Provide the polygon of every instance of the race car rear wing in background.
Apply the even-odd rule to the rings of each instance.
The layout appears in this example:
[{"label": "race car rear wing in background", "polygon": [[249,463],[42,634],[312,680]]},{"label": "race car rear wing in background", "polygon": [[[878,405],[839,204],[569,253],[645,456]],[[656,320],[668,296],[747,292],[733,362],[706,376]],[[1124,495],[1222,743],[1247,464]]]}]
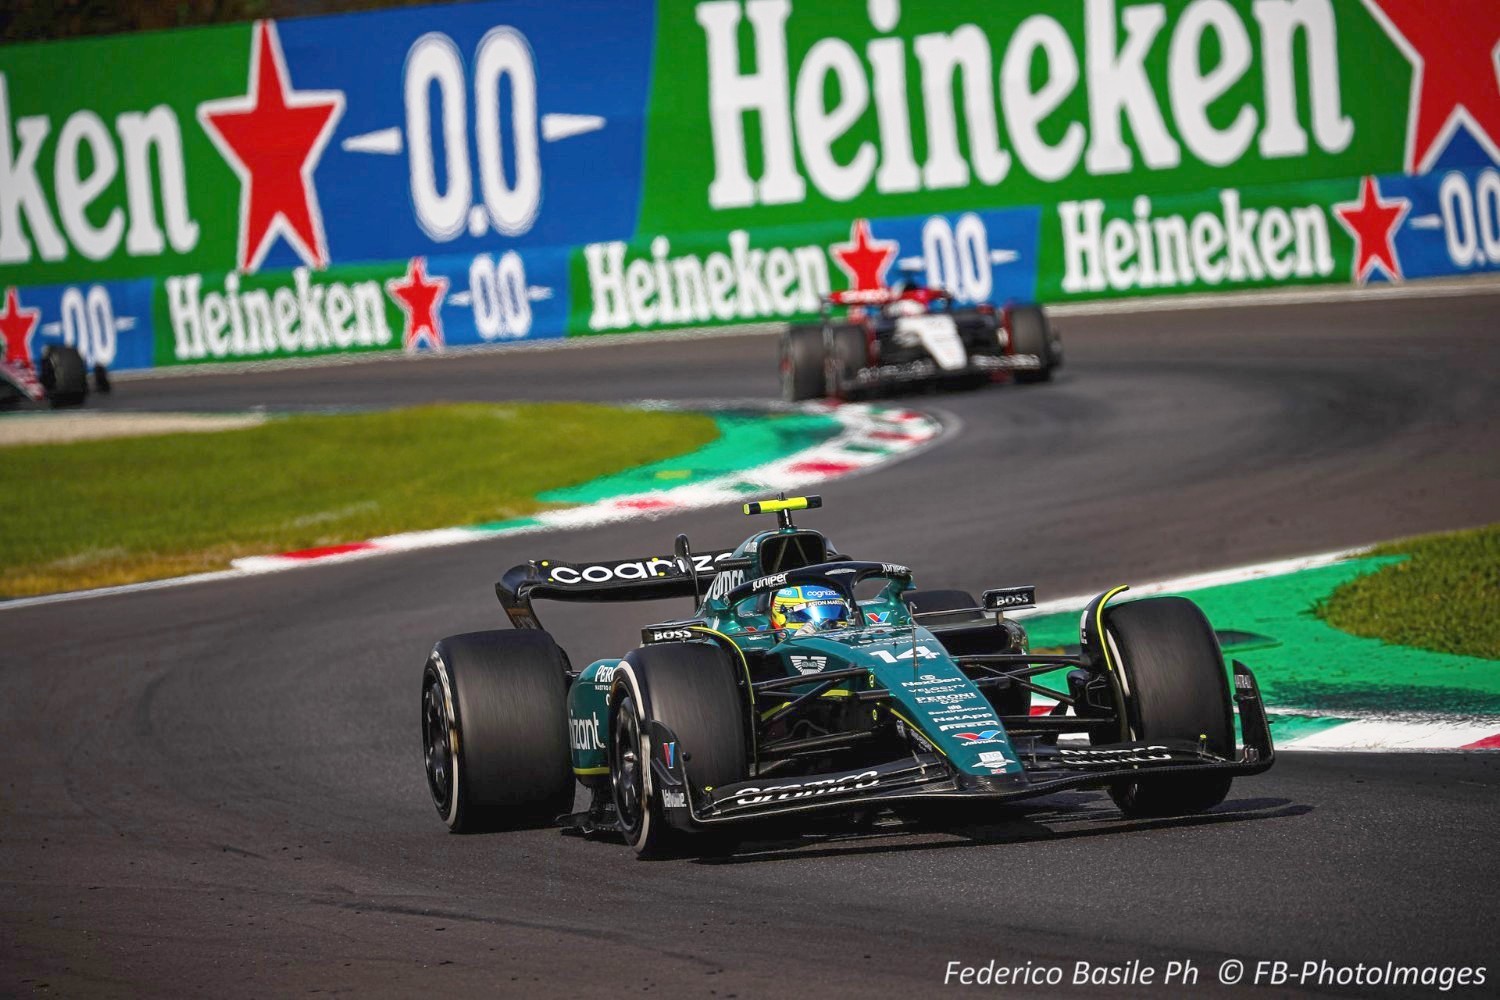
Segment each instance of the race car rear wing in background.
[{"label": "race car rear wing in background", "polygon": [[574,602],[626,602],[699,596],[722,569],[749,567],[749,559],[726,563],[734,550],[716,550],[685,554],[696,574],[685,571],[677,555],[655,556],[628,560],[573,563],[550,560],[533,560],[509,569],[495,585],[496,595],[515,628],[542,628],[530,603],[537,598]]}]

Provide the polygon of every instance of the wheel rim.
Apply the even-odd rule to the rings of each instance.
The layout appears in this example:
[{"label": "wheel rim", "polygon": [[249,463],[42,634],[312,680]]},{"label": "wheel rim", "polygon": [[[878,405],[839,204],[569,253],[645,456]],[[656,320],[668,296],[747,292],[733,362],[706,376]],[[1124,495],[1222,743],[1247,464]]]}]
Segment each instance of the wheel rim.
[{"label": "wheel rim", "polygon": [[450,813],[454,790],[454,762],[452,740],[453,720],[445,688],[437,672],[429,668],[426,673],[423,694],[423,737],[426,774],[430,793],[440,814],[446,818]]},{"label": "wheel rim", "polygon": [[641,828],[644,817],[644,768],[646,764],[640,753],[641,744],[638,719],[632,697],[627,694],[618,704],[611,735],[612,750],[611,771],[613,794],[618,817],[628,836],[633,837]]}]

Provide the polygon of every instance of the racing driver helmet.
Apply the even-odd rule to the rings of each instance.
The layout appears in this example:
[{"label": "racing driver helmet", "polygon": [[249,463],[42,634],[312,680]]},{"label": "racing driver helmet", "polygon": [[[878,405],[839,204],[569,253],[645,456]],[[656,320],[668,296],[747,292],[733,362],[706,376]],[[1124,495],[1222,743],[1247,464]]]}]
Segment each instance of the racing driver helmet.
[{"label": "racing driver helmet", "polygon": [[846,599],[836,590],[826,586],[814,585],[802,585],[783,588],[775,592],[770,604],[769,615],[771,626],[776,631],[787,630],[799,634],[823,631],[848,626],[853,617]]}]

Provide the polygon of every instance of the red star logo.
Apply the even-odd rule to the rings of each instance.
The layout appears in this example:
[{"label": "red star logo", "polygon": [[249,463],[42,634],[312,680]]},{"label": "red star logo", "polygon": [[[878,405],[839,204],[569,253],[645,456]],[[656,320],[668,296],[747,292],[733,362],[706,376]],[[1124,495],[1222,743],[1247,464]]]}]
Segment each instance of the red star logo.
[{"label": "red star logo", "polygon": [[387,281],[387,289],[406,314],[406,323],[403,335],[403,346],[406,351],[414,351],[424,336],[433,349],[442,350],[444,343],[440,307],[449,286],[449,280],[440,276],[430,277],[425,274],[425,257],[418,256],[410,260],[407,274],[401,279]]},{"label": "red star logo", "polygon": [[831,245],[830,250],[841,269],[848,275],[850,282],[850,291],[873,291],[885,288],[884,274],[897,253],[899,245],[897,241],[872,239],[868,219],[858,219],[852,224],[849,243]]},{"label": "red star logo", "polygon": [[1375,266],[1379,265],[1391,280],[1401,280],[1403,275],[1393,242],[1394,233],[1410,209],[1410,200],[1401,196],[1383,202],[1375,178],[1367,175],[1362,183],[1359,201],[1334,205],[1333,209],[1340,222],[1355,240],[1354,280],[1362,285],[1367,282]]},{"label": "red star logo", "polygon": [[39,320],[40,310],[36,308],[23,309],[20,304],[17,290],[13,287],[7,289],[4,311],[0,313],[0,333],[4,339],[4,362],[30,369],[34,366],[31,359],[30,341]]},{"label": "red star logo", "polygon": [[1461,121],[1465,122],[1491,158],[1500,162],[1500,74],[1500,4],[1492,0],[1443,0],[1439,5],[1427,0],[1364,0],[1368,8],[1413,66],[1405,167],[1407,173],[1427,172]]},{"label": "red star logo", "polygon": [[237,266],[248,273],[257,270],[278,235],[282,235],[306,263],[317,268],[327,266],[329,255],[313,175],[322,153],[345,107],[342,91],[295,91],[291,87],[275,22],[261,20],[255,24],[247,95],[200,103],[197,113],[200,123],[241,180]]}]

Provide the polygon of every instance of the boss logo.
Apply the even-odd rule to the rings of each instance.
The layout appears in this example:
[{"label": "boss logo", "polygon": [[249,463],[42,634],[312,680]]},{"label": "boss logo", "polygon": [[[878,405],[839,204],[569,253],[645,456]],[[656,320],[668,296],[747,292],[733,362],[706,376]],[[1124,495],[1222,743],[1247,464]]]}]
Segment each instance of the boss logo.
[{"label": "boss logo", "polygon": [[985,591],[983,596],[984,606],[989,610],[1000,610],[1010,608],[1035,606],[1035,587],[1020,587]]},{"label": "boss logo", "polygon": [[658,643],[687,640],[695,637],[692,629],[685,628],[651,629],[645,629],[643,635],[645,642],[650,643]]}]

